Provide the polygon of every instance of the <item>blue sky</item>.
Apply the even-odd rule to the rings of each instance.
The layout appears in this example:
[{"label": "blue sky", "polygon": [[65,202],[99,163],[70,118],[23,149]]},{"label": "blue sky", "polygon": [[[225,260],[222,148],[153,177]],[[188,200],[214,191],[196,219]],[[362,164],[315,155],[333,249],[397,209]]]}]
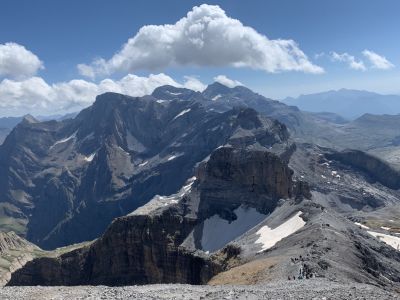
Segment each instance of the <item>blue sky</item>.
[{"label": "blue sky", "polygon": [[[48,85],[80,79],[95,83],[105,78],[118,80],[129,73],[141,76],[163,73],[180,82],[187,76],[194,76],[207,85],[215,76],[223,74],[269,97],[277,98],[332,89],[347,88],[363,89],[386,93],[400,93],[400,42],[398,30],[400,26],[400,2],[395,0],[375,1],[320,1],[315,0],[295,1],[214,1],[205,3],[218,6],[225,11],[227,17],[237,19],[244,25],[252,28],[261,35],[265,35],[270,40],[294,40],[302,52],[307,56],[310,63],[323,69],[324,73],[297,71],[290,68],[282,70],[278,69],[272,73],[264,68],[256,70],[253,63],[240,67],[233,67],[230,63],[223,65],[214,65],[206,63],[160,65],[156,70],[143,67],[124,70],[118,68],[94,78],[87,78],[78,72],[77,65],[84,64],[93,67],[92,61],[100,57],[106,61],[110,60],[130,38],[135,36],[143,25],[155,25],[174,24],[195,7],[205,1],[126,1],[76,0],[66,1],[42,0],[36,1],[2,0],[0,12],[0,45],[12,42],[23,46],[39,58],[44,65],[33,76],[42,78]],[[369,50],[385,58],[391,65],[387,68],[377,68],[361,53],[365,50]],[[363,61],[366,70],[350,68],[350,56],[357,62]],[[0,79],[17,80],[4,73]],[[333,60],[333,51],[339,55]]]}]

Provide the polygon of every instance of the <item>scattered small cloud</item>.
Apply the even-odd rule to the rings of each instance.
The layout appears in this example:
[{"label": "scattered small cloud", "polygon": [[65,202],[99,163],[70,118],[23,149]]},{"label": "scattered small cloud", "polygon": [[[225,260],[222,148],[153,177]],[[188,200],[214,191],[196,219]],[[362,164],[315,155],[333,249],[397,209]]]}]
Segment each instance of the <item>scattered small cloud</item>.
[{"label": "scattered small cloud", "polygon": [[316,53],[314,56],[315,59],[317,60],[326,56],[325,52],[319,52],[321,53]]},{"label": "scattered small cloud", "polygon": [[0,44],[0,77],[9,77],[19,79],[26,78],[35,75],[39,70],[44,68],[42,61],[33,53],[25,48],[25,47],[16,43],[9,42],[11,43]]},{"label": "scattered small cloud", "polygon": [[128,40],[116,54],[109,59],[100,58],[93,61],[90,65],[82,64],[78,65],[79,74],[92,78],[96,76],[105,76],[118,72],[122,73],[135,72],[140,69],[149,70],[158,70],[172,66],[219,66],[246,67],[261,70],[268,72],[297,71],[308,73],[324,73],[323,68],[312,63],[294,40],[279,39],[273,40],[259,33],[251,27],[243,25],[239,20],[228,17],[225,12],[219,6],[203,4],[195,7],[184,17],[174,24],[144,26],[132,37]]},{"label": "scattered small cloud", "polygon": [[333,61],[337,61],[346,63],[351,69],[356,70],[364,71],[368,68],[366,68],[363,61],[361,60],[355,60],[357,59],[353,56],[347,53],[342,53],[340,54],[336,52],[331,52],[331,58]]},{"label": "scattered small cloud", "polygon": [[375,52],[365,49],[362,53],[371,64],[373,68],[384,70],[388,70],[389,69],[394,68],[394,66],[391,62],[386,59],[386,57],[380,55]]},{"label": "scattered small cloud", "polygon": [[233,87],[243,85],[240,81],[234,80],[231,79],[224,75],[219,75],[215,77],[214,76],[214,81],[218,82],[228,87],[233,88]]},{"label": "scattered small cloud", "polygon": [[93,80],[95,79],[95,73],[92,67],[88,66],[84,64],[78,64],[77,67],[79,74],[85,77],[89,78]]}]

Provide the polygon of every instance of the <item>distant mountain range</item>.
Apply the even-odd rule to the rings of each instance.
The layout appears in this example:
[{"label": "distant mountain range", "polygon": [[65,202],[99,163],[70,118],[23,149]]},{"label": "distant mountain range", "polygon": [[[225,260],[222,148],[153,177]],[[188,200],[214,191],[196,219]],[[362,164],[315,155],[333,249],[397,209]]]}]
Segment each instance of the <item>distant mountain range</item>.
[{"label": "distant mountain range", "polygon": [[[22,121],[24,117],[20,116],[22,117],[1,117],[0,120],[0,145],[1,145],[6,137],[16,125]],[[70,114],[62,115],[38,116],[35,118],[38,120],[42,121],[57,120],[59,121],[74,117],[78,114],[76,113],[68,113]]]},{"label": "distant mountain range", "polygon": [[375,114],[395,114],[400,113],[400,95],[384,95],[372,92],[346,89],[336,90],[306,95],[302,95],[296,98],[289,97],[281,101],[288,105],[297,106],[299,109],[310,112],[327,112],[337,114],[349,120],[355,119],[366,113]]}]

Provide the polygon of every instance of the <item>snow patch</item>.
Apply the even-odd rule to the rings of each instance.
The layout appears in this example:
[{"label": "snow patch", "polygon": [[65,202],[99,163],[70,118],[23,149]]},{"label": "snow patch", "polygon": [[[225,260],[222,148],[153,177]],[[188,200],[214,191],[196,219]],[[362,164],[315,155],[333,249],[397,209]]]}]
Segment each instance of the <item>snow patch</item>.
[{"label": "snow patch", "polygon": [[213,100],[211,101],[215,101],[222,97],[222,96],[223,95],[219,94],[217,95],[211,99]]},{"label": "snow patch", "polygon": [[181,112],[172,119],[174,120],[187,113],[191,111],[191,109],[189,108],[187,109],[186,109]]},{"label": "snow patch", "polygon": [[257,231],[257,234],[261,236],[255,241],[262,244],[262,249],[258,252],[261,252],[274,246],[278,242],[288,236],[294,233],[298,230],[302,228],[306,223],[300,216],[303,212],[299,211],[292,217],[276,228],[272,229],[268,226],[264,226]]},{"label": "snow patch", "polygon": [[194,177],[188,179],[187,184],[180,189],[178,193],[170,195],[171,196],[163,196],[157,195],[150,200],[148,203],[129,214],[130,215],[144,215],[149,213],[157,209],[174,204],[177,204],[182,197],[191,190],[192,186],[196,179],[195,175]]},{"label": "snow patch", "polygon": [[397,250],[400,251],[400,237],[397,237],[390,235],[372,231],[367,231],[369,234],[380,240],[384,242],[388,245]]},{"label": "snow patch", "polygon": [[130,156],[128,152],[125,151],[122,147],[118,146],[117,147],[118,149],[123,152],[124,155]]},{"label": "snow patch", "polygon": [[163,100],[159,99],[160,100],[156,100],[156,102],[161,104],[162,103],[167,102],[167,100]]},{"label": "snow patch", "polygon": [[202,249],[205,251],[213,252],[220,249],[258,224],[265,219],[266,215],[260,213],[254,208],[250,208],[241,206],[233,211],[237,217],[237,219],[231,222],[221,218],[218,214],[212,216],[204,221],[201,242]]},{"label": "snow patch", "polygon": [[148,161],[146,161],[140,164],[139,163],[139,167],[142,167],[148,164]]},{"label": "snow patch", "polygon": [[68,142],[69,141],[76,138],[77,131],[75,131],[72,135],[66,138],[56,141],[50,148],[50,150],[56,146],[56,145]]},{"label": "snow patch", "polygon": [[96,153],[95,151],[94,153],[93,153],[90,155],[86,157],[85,155],[84,159],[85,161],[90,162],[92,161]]},{"label": "snow patch", "polygon": [[381,229],[388,231],[392,230],[390,229],[392,228],[382,226]]},{"label": "snow patch", "polygon": [[172,95],[180,95],[183,93],[179,92],[175,92],[167,91],[166,92]]},{"label": "snow patch", "polygon": [[170,161],[176,158],[178,156],[174,155],[171,155],[173,156],[168,157],[167,161]]}]

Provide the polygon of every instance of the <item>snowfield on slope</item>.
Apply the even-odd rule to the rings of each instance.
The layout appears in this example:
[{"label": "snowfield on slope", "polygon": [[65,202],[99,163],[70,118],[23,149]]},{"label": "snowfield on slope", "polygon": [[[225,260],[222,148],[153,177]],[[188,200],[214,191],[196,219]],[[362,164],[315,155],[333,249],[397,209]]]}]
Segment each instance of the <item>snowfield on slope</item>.
[{"label": "snowfield on slope", "polygon": [[[355,223],[358,227],[359,226],[364,229],[371,235],[378,239],[378,240],[382,241],[393,248],[399,251],[400,251],[400,237],[392,236],[394,235],[385,234],[378,232],[374,232],[376,231],[369,230],[370,228],[360,223],[356,222]],[[390,230],[390,228],[386,227],[380,227],[385,230]]]},{"label": "snowfield on slope", "polygon": [[369,234],[380,240],[384,242],[388,245],[399,251],[400,249],[400,237],[396,237],[391,235],[381,233],[372,231],[367,231]]},{"label": "snowfield on slope", "polygon": [[294,233],[305,225],[306,223],[300,216],[303,212],[299,211],[292,217],[279,226],[273,229],[266,225],[261,228],[257,231],[257,234],[260,235],[256,242],[262,244],[262,248],[259,252],[266,250],[274,246],[278,242],[288,236]]}]

